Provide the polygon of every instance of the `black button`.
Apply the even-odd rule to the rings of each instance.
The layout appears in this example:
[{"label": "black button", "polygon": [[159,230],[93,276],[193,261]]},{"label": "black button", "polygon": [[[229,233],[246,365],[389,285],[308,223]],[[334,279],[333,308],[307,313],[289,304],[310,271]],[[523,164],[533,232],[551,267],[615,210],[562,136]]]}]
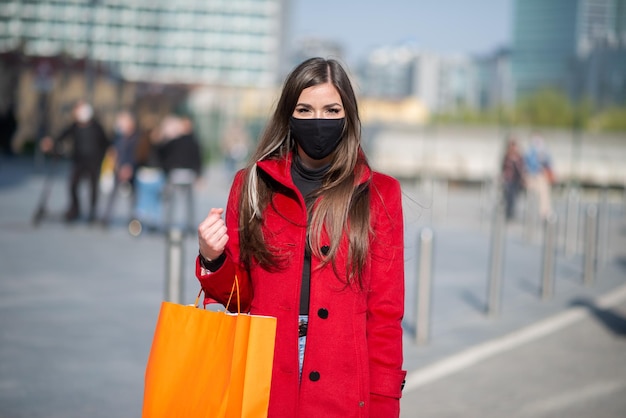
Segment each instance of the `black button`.
[{"label": "black button", "polygon": [[327,319],[329,314],[327,309],[323,308],[320,308],[317,313],[318,313],[318,316],[322,319]]},{"label": "black button", "polygon": [[326,245],[325,245],[321,247],[321,251],[323,255],[327,255],[330,249],[330,247]]},{"label": "black button", "polygon": [[312,371],[309,375],[309,379],[314,382],[319,380],[320,378],[320,373],[316,371]]}]

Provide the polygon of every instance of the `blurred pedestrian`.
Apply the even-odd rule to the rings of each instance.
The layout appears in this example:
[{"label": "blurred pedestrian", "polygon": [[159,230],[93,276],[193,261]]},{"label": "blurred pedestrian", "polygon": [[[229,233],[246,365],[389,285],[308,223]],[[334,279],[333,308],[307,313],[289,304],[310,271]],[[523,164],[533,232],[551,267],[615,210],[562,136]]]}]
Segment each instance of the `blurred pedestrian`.
[{"label": "blurred pedestrian", "polygon": [[163,196],[165,184],[165,174],[159,156],[158,150],[161,137],[159,125],[146,128],[140,135],[136,149],[136,162],[137,166],[135,180],[135,199],[134,218],[129,224],[129,232],[135,236],[140,235],[144,229],[151,232],[156,232],[162,227],[163,217]]},{"label": "blurred pedestrian", "polygon": [[533,133],[531,137],[529,147],[524,157],[524,161],[527,175],[525,180],[528,192],[533,194],[537,198],[539,205],[539,214],[541,218],[545,220],[552,212],[551,189],[554,179],[552,160],[541,135],[537,133]]},{"label": "blurred pedestrian", "polygon": [[158,152],[163,169],[168,177],[175,169],[186,169],[193,172],[195,178],[199,178],[202,173],[202,157],[200,144],[196,137],[191,119],[187,116],[169,115],[162,120]]},{"label": "blurred pedestrian", "polygon": [[176,212],[176,207],[186,206],[183,231],[188,232],[195,232],[194,205],[194,186],[201,179],[203,166],[202,157],[202,151],[198,139],[196,138],[192,121],[187,115],[169,115],[163,120],[161,128],[161,137],[158,147],[158,153],[166,178],[166,185],[164,197],[166,208],[166,220],[168,228],[175,224]]},{"label": "blurred pedestrian", "polygon": [[225,168],[227,177],[231,180],[237,170],[241,169],[245,163],[245,161],[248,157],[250,144],[250,138],[248,133],[242,123],[237,121],[230,124],[224,132],[221,142],[222,153],[224,157]]},{"label": "blurred pedestrian", "polygon": [[401,187],[394,178],[372,171],[361,145],[361,129],[356,98],[348,76],[337,61],[313,57],[297,66],[287,78],[275,110],[247,166],[235,175],[226,209],[214,207],[198,228],[200,254],[196,263],[196,274],[207,297],[226,305],[235,277],[239,282],[241,310],[278,318],[268,416],[276,418],[298,417],[398,417],[402,385],[406,372],[402,370],[402,320],[404,309],[404,244]]},{"label": "blurred pedestrian", "polygon": [[0,110],[0,150],[7,156],[14,156],[13,143],[13,139],[18,126],[16,117],[15,116],[15,106],[13,103],[9,103]]},{"label": "blurred pedestrian", "polygon": [[84,100],[79,100],[73,108],[73,121],[60,134],[53,138],[49,136],[42,138],[40,145],[43,152],[54,152],[59,153],[62,143],[68,142],[71,149],[71,158],[72,164],[69,181],[70,204],[64,215],[66,221],[74,221],[80,217],[79,184],[82,179],[88,179],[90,193],[88,221],[93,223],[96,219],[99,190],[99,181],[102,163],[107,149],[109,145],[109,141],[102,126],[94,116],[94,112],[92,106]]},{"label": "blurred pedestrian", "polygon": [[139,134],[135,118],[131,112],[126,110],[118,113],[115,120],[114,139],[113,146],[109,148],[109,156],[113,162],[113,186],[110,192],[105,210],[102,219],[102,225],[107,228],[110,222],[116,199],[122,187],[126,187],[130,194],[130,207],[129,222],[134,218],[135,196],[135,172],[137,167],[136,154],[136,150],[139,138]]},{"label": "blurred pedestrian", "polygon": [[510,138],[507,143],[505,154],[503,158],[501,170],[501,176],[504,200],[505,200],[505,213],[507,221],[514,219],[516,199],[519,193],[524,187],[525,169],[523,157],[520,151],[516,138]]}]

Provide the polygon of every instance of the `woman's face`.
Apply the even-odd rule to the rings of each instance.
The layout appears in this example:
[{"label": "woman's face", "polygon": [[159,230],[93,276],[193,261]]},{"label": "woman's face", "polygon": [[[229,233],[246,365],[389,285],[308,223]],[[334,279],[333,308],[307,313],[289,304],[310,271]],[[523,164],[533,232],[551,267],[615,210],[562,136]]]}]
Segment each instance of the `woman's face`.
[{"label": "woman's face", "polygon": [[[302,90],[292,115],[295,119],[340,119],[345,117],[345,112],[341,98],[335,86],[330,83],[326,83],[306,88]],[[312,159],[298,144],[298,154],[303,164],[308,167],[313,168],[321,167],[329,163],[332,158],[332,154],[322,159]]]},{"label": "woman's face", "polygon": [[304,119],[337,119],[345,117],[345,113],[340,95],[335,87],[330,83],[326,83],[306,88],[302,90],[293,113],[293,118]]}]

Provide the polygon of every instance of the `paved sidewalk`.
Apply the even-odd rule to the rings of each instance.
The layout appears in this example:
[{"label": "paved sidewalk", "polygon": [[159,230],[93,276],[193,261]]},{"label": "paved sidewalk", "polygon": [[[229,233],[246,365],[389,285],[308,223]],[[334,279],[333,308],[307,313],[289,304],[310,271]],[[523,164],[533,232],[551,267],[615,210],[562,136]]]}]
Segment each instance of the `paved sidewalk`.
[{"label": "paved sidewalk", "polygon": [[401,417],[409,418],[418,417],[441,418],[454,417],[509,418],[544,418],[557,417],[580,418],[618,418],[626,416],[626,287],[622,287],[619,298],[600,298],[600,307],[594,303],[579,306],[487,344],[469,349],[424,370],[404,394]]},{"label": "paved sidewalk", "polygon": [[[53,218],[62,212],[67,197],[63,166],[54,179],[50,203],[50,215],[35,229],[31,221],[43,184],[44,170],[23,159],[0,161],[0,392],[0,418],[140,417],[144,371],[159,306],[164,294],[166,245],[163,235],[149,232],[133,238],[126,230],[124,198],[118,202],[114,223],[107,231],[81,222],[68,226]],[[405,211],[407,228],[407,281],[405,367],[410,372],[402,404],[404,417],[457,416],[454,410],[444,408],[443,399],[453,404],[459,391],[468,390],[466,399],[459,398],[459,405],[475,404],[475,412],[493,405],[498,399],[471,383],[485,382],[506,363],[520,364],[519,354],[552,345],[555,355],[577,337],[567,328],[521,347],[500,352],[469,368],[453,368],[424,380],[429,369],[482,344],[487,344],[568,310],[575,300],[587,300],[589,312],[595,307],[613,313],[619,327],[623,320],[623,304],[611,312],[594,302],[626,283],[626,228],[623,200],[612,200],[610,208],[610,254],[599,266],[595,284],[586,287],[582,282],[582,255],[558,255],[554,298],[543,302],[539,297],[541,258],[540,240],[525,241],[520,223],[511,225],[507,233],[500,316],[493,318],[485,316],[490,232],[479,191],[451,187],[443,205],[436,201],[437,213],[429,212],[430,201],[418,190],[407,186]],[[435,241],[434,277],[430,344],[416,346],[413,336],[417,234],[432,218]],[[225,205],[230,179],[216,167],[211,167],[198,191],[195,211],[198,222],[211,207]],[[603,351],[601,371],[618,370],[623,364],[623,336],[605,337],[590,318],[580,320],[590,329],[587,354],[594,352],[593,340]],[[192,268],[197,248],[194,236],[185,239],[185,304],[194,300],[198,287]],[[620,393],[620,380],[607,374],[605,386],[593,382],[582,392],[587,395]],[[536,375],[511,370],[506,372],[535,385],[542,385]],[[466,375],[449,394],[448,383]],[[495,389],[505,390],[506,381],[494,381]],[[535,365],[540,369],[554,360],[549,357]],[[562,384],[572,380],[570,375],[561,373]],[[547,380],[558,388],[558,376]],[[603,382],[601,374],[594,374],[595,379]],[[549,409],[550,404],[531,407]],[[576,376],[585,377],[582,368]],[[581,361],[573,355],[571,361]]]},{"label": "paved sidewalk", "polygon": [[[435,246],[434,275],[430,342],[425,345],[416,345],[413,336],[416,264],[407,268],[407,328],[405,348],[405,366],[409,371],[402,401],[402,417],[523,417],[597,417],[616,418],[626,416],[626,357],[626,226],[622,194],[614,195],[609,201],[607,222],[599,226],[602,252],[594,282],[588,286],[583,283],[584,256],[580,253],[565,255],[564,229],[560,229],[557,249],[553,298],[541,300],[542,258],[542,231],[538,228],[529,234],[522,221],[513,222],[506,230],[500,314],[492,317],[486,314],[491,229],[478,195],[464,191],[451,191],[447,199],[448,216],[433,226]],[[565,219],[565,200],[557,195],[555,205],[558,217]],[[587,193],[582,205],[597,204],[601,198]],[[417,254],[417,243],[408,244],[407,254]],[[581,327],[589,332],[578,332]]]}]

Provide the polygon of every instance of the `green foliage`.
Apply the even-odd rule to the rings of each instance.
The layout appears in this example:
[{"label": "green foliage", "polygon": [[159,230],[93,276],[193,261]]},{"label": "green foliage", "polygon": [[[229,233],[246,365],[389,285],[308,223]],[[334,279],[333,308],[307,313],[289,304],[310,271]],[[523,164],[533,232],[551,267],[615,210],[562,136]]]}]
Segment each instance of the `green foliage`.
[{"label": "green foliage", "polygon": [[516,107],[516,123],[526,125],[538,127],[567,127],[571,126],[575,119],[575,113],[568,99],[564,94],[557,90],[551,89],[544,89],[530,95],[519,100]]},{"label": "green foliage", "polygon": [[626,132],[626,107],[612,107],[592,117],[590,121],[590,129],[597,131],[612,132]]},{"label": "green foliage", "polygon": [[603,109],[595,109],[590,99],[584,99],[577,103],[572,103],[564,93],[555,89],[543,89],[522,98],[514,106],[483,110],[478,110],[467,107],[463,107],[451,112],[434,115],[433,122],[441,124],[492,125],[496,124],[506,126],[517,125],[541,128],[573,128],[603,132],[626,132],[626,107],[614,107]]},{"label": "green foliage", "polygon": [[433,122],[441,124],[456,124],[477,125],[498,124],[500,116],[497,110],[482,111],[468,107],[463,107],[453,112],[437,114],[433,116]]},{"label": "green foliage", "polygon": [[589,128],[589,122],[593,116],[594,108],[593,104],[590,99],[586,98],[579,103],[574,107],[574,122],[578,128],[585,130]]}]

